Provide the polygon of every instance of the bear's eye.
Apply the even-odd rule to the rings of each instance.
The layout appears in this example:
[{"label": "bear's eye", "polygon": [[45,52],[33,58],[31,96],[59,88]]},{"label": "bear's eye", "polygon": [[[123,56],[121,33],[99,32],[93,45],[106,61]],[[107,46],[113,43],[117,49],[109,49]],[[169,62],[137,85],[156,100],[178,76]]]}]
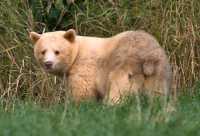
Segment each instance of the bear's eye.
[{"label": "bear's eye", "polygon": [[43,56],[46,52],[46,50],[43,50],[41,53]]},{"label": "bear's eye", "polygon": [[59,55],[61,53],[59,51],[55,51],[55,55]]}]

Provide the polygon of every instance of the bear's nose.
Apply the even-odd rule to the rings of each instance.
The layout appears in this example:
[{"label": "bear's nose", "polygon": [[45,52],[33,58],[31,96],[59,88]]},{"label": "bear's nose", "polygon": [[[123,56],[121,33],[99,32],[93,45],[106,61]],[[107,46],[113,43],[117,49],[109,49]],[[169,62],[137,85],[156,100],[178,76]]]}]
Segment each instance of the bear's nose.
[{"label": "bear's nose", "polygon": [[53,64],[54,63],[50,61],[46,61],[48,62],[44,62],[46,63],[44,64],[46,69],[51,69]]}]

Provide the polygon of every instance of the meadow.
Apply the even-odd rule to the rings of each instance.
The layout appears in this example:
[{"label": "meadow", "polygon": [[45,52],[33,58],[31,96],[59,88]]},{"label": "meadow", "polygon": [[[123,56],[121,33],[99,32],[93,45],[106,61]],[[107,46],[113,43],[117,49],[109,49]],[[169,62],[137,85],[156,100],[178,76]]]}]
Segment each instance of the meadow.
[{"label": "meadow", "polygon": [[[100,0],[77,0],[73,1],[65,0],[1,0],[0,3],[0,135],[6,136],[13,135],[88,135],[160,135],[200,135],[198,129],[200,126],[200,69],[200,8],[200,2],[197,0]],[[104,37],[113,35],[126,30],[144,30],[154,35],[161,45],[166,51],[171,63],[173,72],[173,96],[164,101],[159,98],[149,98],[146,96],[133,96],[121,105],[114,106],[110,106],[99,103],[91,102],[82,103],[80,106],[76,106],[69,100],[67,95],[64,81],[54,76],[45,74],[36,62],[33,55],[33,46],[29,40],[28,31],[45,32],[59,30],[66,30],[70,28],[75,28],[79,35],[98,36]]]},{"label": "meadow", "polygon": [[35,103],[29,102],[17,102],[13,105],[5,112],[4,108],[0,108],[0,136],[25,136],[29,135],[48,136],[64,136],[68,135],[71,136],[75,135],[88,136],[120,136],[124,135],[129,136],[146,136],[144,135],[153,136],[172,136],[176,135],[185,136],[195,136],[200,135],[199,129],[200,125],[200,104],[200,96],[190,97],[192,96],[181,96],[175,106],[174,104],[170,106],[171,109],[166,110],[161,103],[160,105],[158,99],[154,99],[153,103],[149,102],[145,97],[141,97],[141,104],[135,99],[133,98],[121,105],[115,106],[108,106],[97,103],[82,103],[78,108],[73,104],[61,104],[48,107],[43,107]]}]

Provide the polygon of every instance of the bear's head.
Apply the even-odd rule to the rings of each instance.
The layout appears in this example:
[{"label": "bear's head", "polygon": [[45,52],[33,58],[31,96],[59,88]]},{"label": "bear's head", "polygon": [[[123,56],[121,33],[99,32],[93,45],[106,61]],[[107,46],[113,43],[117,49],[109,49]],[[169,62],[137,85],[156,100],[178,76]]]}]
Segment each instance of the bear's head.
[{"label": "bear's head", "polygon": [[36,59],[45,71],[52,74],[61,75],[65,74],[69,71],[75,60],[78,54],[78,45],[76,41],[76,35],[75,30],[71,29],[67,31],[66,31],[46,32],[48,33],[39,34],[35,32],[30,32],[30,38],[34,45],[34,55]]}]

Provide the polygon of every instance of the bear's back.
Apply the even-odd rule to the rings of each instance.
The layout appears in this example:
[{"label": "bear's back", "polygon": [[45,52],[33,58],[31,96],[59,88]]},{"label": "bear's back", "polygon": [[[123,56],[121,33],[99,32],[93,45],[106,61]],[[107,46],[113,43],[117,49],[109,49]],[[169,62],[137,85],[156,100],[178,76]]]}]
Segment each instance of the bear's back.
[{"label": "bear's back", "polygon": [[147,33],[142,31],[127,31],[125,32],[124,32],[112,37],[110,42],[106,50],[107,53],[106,54],[105,61],[106,59],[107,63],[106,65],[111,69],[119,67],[128,65],[132,65],[132,66],[141,62],[144,58],[146,56],[152,51],[159,48],[160,49],[159,43],[158,43],[154,37]]}]

